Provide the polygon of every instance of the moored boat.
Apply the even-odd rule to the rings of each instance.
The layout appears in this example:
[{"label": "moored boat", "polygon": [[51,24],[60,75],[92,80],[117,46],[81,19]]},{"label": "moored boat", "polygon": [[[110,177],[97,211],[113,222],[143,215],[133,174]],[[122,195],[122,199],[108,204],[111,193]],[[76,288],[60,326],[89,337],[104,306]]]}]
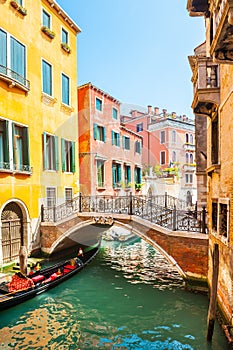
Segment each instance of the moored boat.
[{"label": "moored boat", "polygon": [[76,257],[72,259],[61,262],[49,267],[42,269],[31,274],[26,276],[20,273],[16,273],[14,277],[10,283],[4,282],[0,284],[0,311],[15,306],[40,294],[56,286],[74,275],[82,270],[85,266],[89,264],[97,254],[99,250],[100,246],[100,241],[97,246],[91,248],[90,250],[84,251],[83,255]]}]

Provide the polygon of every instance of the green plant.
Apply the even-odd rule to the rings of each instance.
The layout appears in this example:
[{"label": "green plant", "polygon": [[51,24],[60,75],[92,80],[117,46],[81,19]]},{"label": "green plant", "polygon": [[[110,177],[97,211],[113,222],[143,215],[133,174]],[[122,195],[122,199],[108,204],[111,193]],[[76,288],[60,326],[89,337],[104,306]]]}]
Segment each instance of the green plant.
[{"label": "green plant", "polygon": [[135,183],[135,189],[136,191],[140,191],[142,187],[142,183]]},{"label": "green plant", "polygon": [[48,28],[49,27],[43,26],[41,28],[42,32],[43,32],[51,38],[53,39],[55,37],[55,33]]},{"label": "green plant", "polygon": [[10,5],[11,3],[11,6],[15,8],[18,12],[25,16],[26,14],[27,16],[27,10],[23,7],[15,0],[11,0]]},{"label": "green plant", "polygon": [[71,51],[71,50],[68,44],[66,43],[61,43],[62,50],[63,48],[66,52],[70,53]]}]

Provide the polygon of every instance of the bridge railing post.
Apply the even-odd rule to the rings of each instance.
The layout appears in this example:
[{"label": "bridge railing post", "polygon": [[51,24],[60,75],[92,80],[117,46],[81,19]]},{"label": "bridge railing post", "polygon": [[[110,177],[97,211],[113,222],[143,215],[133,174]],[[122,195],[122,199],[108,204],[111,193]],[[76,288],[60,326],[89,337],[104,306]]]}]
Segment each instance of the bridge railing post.
[{"label": "bridge railing post", "polygon": [[172,227],[173,231],[176,231],[177,227],[177,211],[176,206],[175,204],[172,212]]},{"label": "bridge railing post", "polygon": [[205,206],[203,206],[201,216],[202,214],[201,223],[201,231],[202,233],[206,233],[206,210]]},{"label": "bridge railing post", "polygon": [[165,203],[164,204],[166,209],[167,207],[167,192],[165,192]]},{"label": "bridge railing post", "polygon": [[53,222],[56,222],[56,206],[54,206],[53,209]]},{"label": "bridge railing post", "polygon": [[132,192],[130,192],[130,196],[128,197],[130,197],[129,206],[129,215],[133,215],[133,203]]},{"label": "bridge railing post", "polygon": [[82,195],[80,191],[79,196],[79,211],[81,214],[82,210]]},{"label": "bridge railing post", "polygon": [[44,222],[44,206],[42,203],[41,208],[41,222]]}]

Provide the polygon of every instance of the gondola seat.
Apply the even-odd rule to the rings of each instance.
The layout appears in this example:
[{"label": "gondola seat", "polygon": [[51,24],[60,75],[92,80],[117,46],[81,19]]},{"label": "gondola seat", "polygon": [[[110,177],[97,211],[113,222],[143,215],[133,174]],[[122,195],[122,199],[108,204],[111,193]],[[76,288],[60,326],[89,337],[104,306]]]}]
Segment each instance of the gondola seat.
[{"label": "gondola seat", "polygon": [[40,282],[44,280],[46,278],[42,275],[39,275],[35,276],[31,278],[35,284]]},{"label": "gondola seat", "polygon": [[67,273],[76,268],[76,266],[70,265],[65,265],[64,268],[64,274]]}]

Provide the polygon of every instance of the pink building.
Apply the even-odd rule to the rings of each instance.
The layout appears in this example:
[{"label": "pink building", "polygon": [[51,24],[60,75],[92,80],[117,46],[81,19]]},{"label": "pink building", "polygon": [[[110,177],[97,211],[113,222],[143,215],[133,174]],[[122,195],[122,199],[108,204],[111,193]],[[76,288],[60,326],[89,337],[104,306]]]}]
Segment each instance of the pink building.
[{"label": "pink building", "polygon": [[161,176],[171,176],[175,174],[179,180],[180,184],[180,198],[187,201],[192,198],[193,203],[196,199],[196,173],[195,150],[195,128],[194,121],[185,116],[177,116],[175,112],[169,114],[165,108],[160,112],[158,107],[153,108],[149,105],[146,112],[139,112],[133,108],[127,115],[126,113],[121,116],[121,121],[126,127],[143,136],[142,164],[144,169],[157,166],[157,169],[161,168]]},{"label": "pink building", "polygon": [[142,136],[130,129],[120,124],[120,102],[116,99],[90,83],[78,87],[78,112],[79,148],[80,192],[85,195],[125,195],[130,192],[135,193],[140,193],[142,177]]}]

